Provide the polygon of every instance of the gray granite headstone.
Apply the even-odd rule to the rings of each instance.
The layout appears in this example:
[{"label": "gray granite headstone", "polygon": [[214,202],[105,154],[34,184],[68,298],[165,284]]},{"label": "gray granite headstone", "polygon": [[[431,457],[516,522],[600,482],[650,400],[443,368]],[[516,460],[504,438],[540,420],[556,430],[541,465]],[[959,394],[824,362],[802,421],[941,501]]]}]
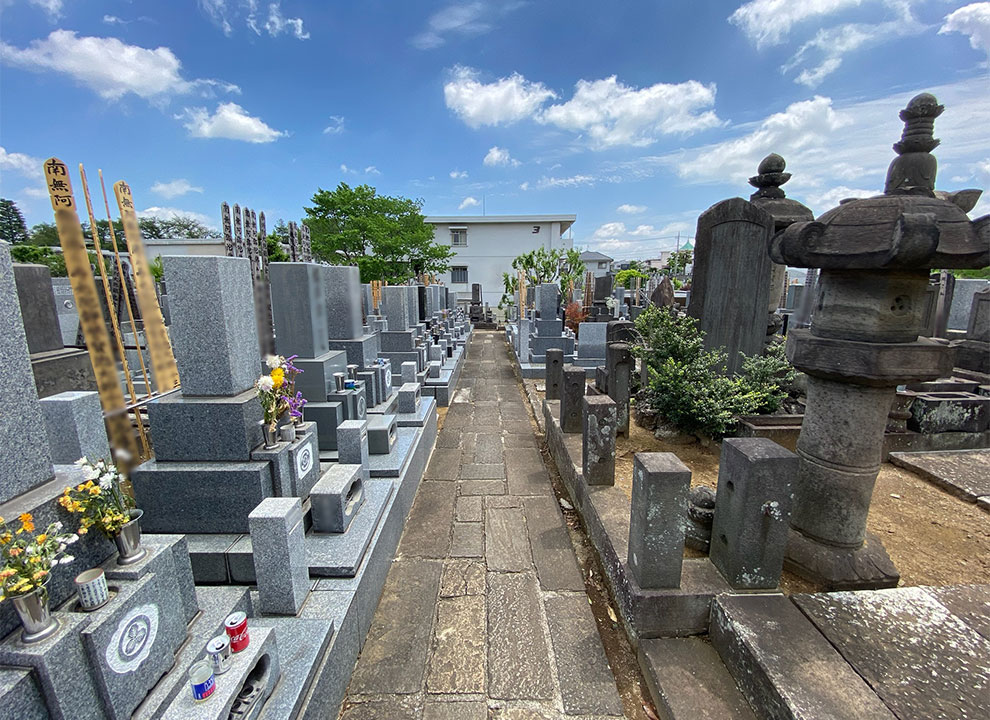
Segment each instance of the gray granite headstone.
[{"label": "gray granite headstone", "polygon": [[417,381],[417,364],[411,360],[407,362],[403,362],[400,366],[401,380],[403,384],[414,383]]},{"label": "gray granite headstone", "polygon": [[261,361],[254,310],[254,301],[250,262],[247,258],[237,258],[214,256],[163,256],[166,283],[169,289],[172,321],[170,332],[182,385],[183,394],[189,396],[230,396],[251,388],[258,377]]},{"label": "gray granite headstone", "polygon": [[388,331],[401,331],[409,328],[409,293],[406,286],[387,286],[382,288],[382,295],[383,313],[388,325]]},{"label": "gray granite headstone", "polygon": [[967,330],[967,339],[973,341],[990,342],[990,286],[973,295]]},{"label": "gray granite headstone", "polygon": [[719,465],[719,475],[710,549],[710,560],[735,589],[774,589],[779,584],[788,537],[792,492],[791,484],[798,471],[798,456],[767,438],[728,438],[723,441]]},{"label": "gray granite headstone", "polygon": [[63,345],[75,345],[79,331],[79,317],[75,302],[70,279],[66,278],[52,278],[52,289],[54,294]]},{"label": "gray granite headstone", "polygon": [[363,478],[366,482],[370,478],[369,459],[370,453],[368,435],[368,420],[348,420],[339,424],[337,428],[337,439],[338,459],[340,463],[361,465]]},{"label": "gray granite headstone", "polygon": [[628,553],[628,565],[638,585],[644,589],[679,588],[684,548],[691,471],[672,453],[636,453],[634,459]]},{"label": "gray granite headstone", "polygon": [[586,391],[585,372],[583,368],[570,365],[565,365],[562,372],[563,380],[561,391],[560,419],[562,431],[566,433],[577,433],[582,431],[582,401]]},{"label": "gray granite headstone", "polygon": [[40,400],[53,462],[57,464],[70,464],[83,457],[93,459],[110,458],[110,451],[99,393],[90,391],[67,391]]},{"label": "gray granite headstone", "polygon": [[616,402],[604,394],[583,397],[583,417],[582,460],[583,476],[587,485],[614,485],[616,430]]},{"label": "gray granite headstone", "polygon": [[267,614],[294,616],[299,612],[309,592],[310,586],[306,555],[302,508],[299,498],[266,498],[248,515],[254,564],[260,601],[261,611]]},{"label": "gray granite headstone", "polygon": [[974,295],[990,286],[990,281],[983,279],[955,278],[952,300],[949,309],[947,327],[952,330],[967,330]]},{"label": "gray granite headstone", "polygon": [[45,265],[33,264],[14,264],[14,277],[29,350],[31,354],[63,349],[63,344],[49,268]]},{"label": "gray granite headstone", "polygon": [[541,320],[557,320],[559,305],[559,289],[557,285],[553,283],[544,283],[539,285],[536,289],[537,296],[536,301],[537,309]]},{"label": "gray granite headstone", "polygon": [[4,502],[53,477],[54,473],[43,417],[36,391],[8,245],[0,241],[0,409],[0,502]]},{"label": "gray granite headstone", "polygon": [[318,264],[294,262],[274,262],[269,265],[271,297],[276,347],[278,353],[286,357],[296,355],[306,358],[316,358],[328,352],[328,312],[326,295],[324,289],[324,267]]},{"label": "gray granite headstone", "polygon": [[[326,305],[329,316],[328,325],[330,338],[347,340],[360,338],[362,334],[362,298],[363,294],[360,283],[360,270],[354,266],[322,266],[325,274]],[[369,298],[371,286],[367,286]]]},{"label": "gray granite headstone", "polygon": [[409,327],[413,327],[420,323],[419,306],[419,297],[418,286],[412,285],[405,286],[408,302],[407,307]]},{"label": "gray granite headstone", "polygon": [[362,308],[365,318],[367,318],[375,314],[375,309],[373,306],[373,294],[371,285],[365,282],[361,287]]},{"label": "gray granite headstone", "polygon": [[606,335],[609,324],[602,322],[584,322],[579,324],[578,329],[577,358],[600,359],[605,358],[606,346]]}]

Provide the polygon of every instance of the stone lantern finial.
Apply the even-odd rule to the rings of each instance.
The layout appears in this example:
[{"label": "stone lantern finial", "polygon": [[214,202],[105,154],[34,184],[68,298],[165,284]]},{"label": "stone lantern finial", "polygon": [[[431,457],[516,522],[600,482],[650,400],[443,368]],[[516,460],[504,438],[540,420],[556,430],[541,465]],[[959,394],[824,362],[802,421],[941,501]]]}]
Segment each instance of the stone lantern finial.
[{"label": "stone lantern finial", "polygon": [[939,104],[935,96],[928,93],[921,93],[913,98],[898,115],[905,125],[900,141],[894,144],[893,149],[898,155],[889,166],[885,187],[885,194],[909,194],[933,196],[937,169],[937,159],[929,153],[941,143],[934,136],[934,121],[944,110],[944,106]]},{"label": "stone lantern finial", "polygon": [[749,183],[758,189],[751,197],[751,201],[761,198],[783,199],[786,195],[780,186],[789,181],[791,174],[784,172],[786,165],[784,158],[776,153],[771,153],[762,160],[758,167],[758,175],[749,178]]}]

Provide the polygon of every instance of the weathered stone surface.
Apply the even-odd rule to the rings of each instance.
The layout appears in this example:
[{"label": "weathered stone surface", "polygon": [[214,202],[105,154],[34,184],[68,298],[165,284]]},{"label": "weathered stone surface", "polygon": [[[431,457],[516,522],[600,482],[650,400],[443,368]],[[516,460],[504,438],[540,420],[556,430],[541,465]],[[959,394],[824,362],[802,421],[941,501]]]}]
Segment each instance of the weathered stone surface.
[{"label": "weathered stone surface", "polygon": [[563,368],[563,383],[561,395],[561,425],[564,433],[574,433],[581,432],[582,426],[582,400],[586,391],[585,373],[583,368],[567,365]]},{"label": "weathered stone surface", "polygon": [[471,463],[469,464],[462,464],[460,468],[460,478],[463,480],[478,480],[501,479],[505,478],[505,469],[503,464],[499,463]]},{"label": "weathered stone surface", "polygon": [[833,720],[893,720],[894,716],[868,686],[790,600],[782,595],[719,595],[713,604],[710,631],[711,642],[750,703],[768,717],[795,718],[829,718]]},{"label": "weathered stone surface", "polygon": [[458,483],[458,491],[460,495],[503,495],[506,491],[506,484],[504,480],[482,479],[476,479],[472,480],[463,480]]},{"label": "weathered stone surface", "polygon": [[615,465],[615,443],[617,424],[617,406],[615,401],[608,396],[597,395],[582,397],[583,407],[582,470],[585,482],[589,485],[614,485]]},{"label": "weathered stone surface", "polygon": [[946,451],[922,453],[890,453],[890,462],[895,465],[909,469],[954,495],[970,502],[976,502],[979,498],[990,496],[990,450],[967,450],[965,451]]},{"label": "weathered stone surface", "polygon": [[507,455],[505,465],[509,491],[513,495],[547,495],[552,491],[548,474],[539,451],[534,448],[516,448],[514,441],[507,440],[507,445],[512,445],[513,449]]},{"label": "weathered stone surface", "polygon": [[545,390],[546,398],[559,400],[561,396],[561,391],[563,380],[563,369],[564,365],[563,356],[563,349],[551,348],[546,351],[545,366]]},{"label": "weathered stone surface", "polygon": [[483,434],[479,433],[476,439],[474,455],[474,462],[480,464],[503,463],[504,457],[502,442],[502,436],[499,434]]},{"label": "weathered stone surface", "polygon": [[349,689],[350,693],[415,693],[422,689],[442,564],[435,560],[407,558],[393,561],[363,649],[353,672]]},{"label": "weathered stone surface", "polygon": [[554,691],[550,657],[541,622],[542,610],[538,595],[536,576],[532,573],[488,573],[488,693],[491,698],[548,699],[553,697]]},{"label": "weathered stone surface", "polygon": [[517,572],[531,569],[533,565],[525,518],[522,510],[513,508],[497,509],[486,509],[485,538],[487,567],[491,571]]},{"label": "weathered stone surface", "polygon": [[486,700],[462,700],[456,698],[430,702],[428,698],[423,710],[423,720],[488,720],[488,706]]},{"label": "weathered stone surface", "polygon": [[434,450],[432,457],[423,478],[434,480],[453,480],[457,479],[460,467],[461,457],[461,450],[456,448],[441,448],[439,447]]},{"label": "weathered stone surface", "polygon": [[418,490],[397,551],[402,556],[441,558],[449,553],[452,516],[456,488],[452,483],[423,481]]},{"label": "weathered stone surface", "polygon": [[391,694],[387,695],[364,697],[358,697],[350,696],[343,709],[339,720],[380,720],[385,717],[391,720],[420,720],[423,712],[423,700],[421,695]]},{"label": "weathered stone surface", "polygon": [[699,638],[663,638],[641,640],[639,650],[640,663],[652,695],[661,713],[674,720],[694,720],[698,718],[717,718],[721,720],[756,720],[756,717],[734,681],[710,644]]},{"label": "weathered stone surface", "polygon": [[549,495],[542,497],[528,497],[523,500],[524,514],[533,558],[542,590],[560,591],[564,590],[580,592],[584,591],[584,582],[556,499]]},{"label": "weathered stone surface", "polygon": [[957,585],[944,587],[929,587],[924,589],[953,613],[957,617],[986,639],[990,641],[990,585]]},{"label": "weathered stone surface", "polygon": [[482,507],[482,496],[464,496],[457,498],[455,508],[455,520],[462,522],[483,522]]},{"label": "weathered stone surface", "polygon": [[480,558],[485,556],[485,536],[483,524],[479,522],[454,522],[450,553],[450,557],[473,558]]},{"label": "weathered stone surface", "polygon": [[629,569],[641,588],[675,588],[679,586],[685,539],[685,528],[691,472],[673,453],[637,453],[634,457],[633,482],[630,517],[628,555]]},{"label": "weathered stone surface", "polygon": [[936,717],[981,717],[990,709],[990,642],[961,621],[923,588],[912,587],[877,591],[847,592],[796,596],[795,602],[832,644],[901,720],[925,720]]},{"label": "weathered stone surface", "polygon": [[486,685],[486,656],[485,595],[461,595],[456,597],[442,598],[438,601],[435,641],[426,682],[427,691],[431,693],[484,693]]},{"label": "weathered stone surface", "polygon": [[567,714],[602,714],[621,715],[623,710],[614,679],[602,646],[595,620],[585,595],[581,594],[549,597],[545,602],[550,631],[555,653],[558,680],[560,685],[564,709]]}]

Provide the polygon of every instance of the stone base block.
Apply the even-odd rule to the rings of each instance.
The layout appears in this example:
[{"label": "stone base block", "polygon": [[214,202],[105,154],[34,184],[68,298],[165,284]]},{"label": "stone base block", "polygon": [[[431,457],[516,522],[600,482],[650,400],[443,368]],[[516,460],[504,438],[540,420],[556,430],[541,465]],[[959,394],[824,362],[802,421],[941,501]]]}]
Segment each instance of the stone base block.
[{"label": "stone base block", "polygon": [[306,537],[306,552],[310,575],[322,577],[354,577],[367,551],[386,506],[394,491],[393,482],[375,480],[364,485],[365,501],[356,512],[346,532],[330,534],[310,532]]},{"label": "stone base block", "polygon": [[395,445],[397,437],[397,427],[395,415],[370,415],[368,419],[368,436],[369,454],[374,455],[380,455],[389,453]]},{"label": "stone base block", "polygon": [[535,335],[530,337],[529,344],[530,356],[536,355],[545,356],[546,350],[550,348],[561,349],[565,355],[573,355],[575,351],[575,342],[574,338],[561,335],[551,337],[537,336]]},{"label": "stone base block", "polygon": [[535,321],[535,334],[539,336],[558,337],[562,334],[564,325],[563,320],[553,319],[539,319]]},{"label": "stone base block", "polygon": [[52,717],[48,710],[33,672],[27,669],[11,668],[1,668],[0,673],[0,706],[2,706],[5,720],[47,720]]},{"label": "stone base block", "polygon": [[415,413],[396,413],[396,420],[398,427],[424,427],[435,414],[437,405],[435,398],[426,397],[422,398]]},{"label": "stone base block", "polygon": [[358,338],[347,340],[333,339],[329,340],[329,346],[332,351],[343,351],[346,355],[346,363],[355,364],[363,368],[373,365],[381,349],[381,337],[377,334],[367,334]]},{"label": "stone base block", "polygon": [[141,543],[147,550],[146,555],[136,563],[124,566],[118,565],[116,556],[109,559],[101,565],[108,581],[119,580],[136,581],[149,572],[159,576],[171,596],[177,595],[181,598],[185,622],[191,622],[199,610],[196,595],[193,572],[187,542],[185,535],[143,534]]},{"label": "stone base block", "polygon": [[391,451],[387,454],[370,455],[368,464],[371,478],[390,478],[399,477],[409,461],[417,439],[418,428],[404,427],[396,429],[396,441]]},{"label": "stone base block", "polygon": [[297,388],[309,402],[316,402],[325,401],[327,396],[335,387],[333,373],[346,373],[346,366],[349,361],[345,352],[341,350],[332,350],[317,358],[298,358],[292,363],[303,372],[296,376],[295,384]]},{"label": "stone base block", "polygon": [[94,460],[100,458],[110,458],[110,450],[98,393],[89,391],[70,391],[41,399],[40,406],[43,414],[53,463],[58,464],[71,464],[84,456]]},{"label": "stone base block", "polygon": [[907,422],[908,428],[914,431],[929,434],[948,432],[960,432],[977,433],[986,431],[990,425],[990,398],[969,392],[951,392],[927,392],[918,394],[911,405],[911,417]]},{"label": "stone base block", "polygon": [[251,455],[251,460],[271,462],[273,485],[276,497],[299,497],[302,501],[308,497],[311,489],[319,478],[319,451],[316,432],[309,432],[300,436],[292,443],[279,442],[273,449],[257,448]]},{"label": "stone base block", "polygon": [[38,396],[42,398],[68,391],[98,391],[89,355],[86,350],[66,348],[58,350],[31,354],[30,358]]},{"label": "stone base block", "polygon": [[345,533],[365,500],[365,495],[360,466],[334,463],[322,476],[314,488],[310,497],[313,528],[314,533]]},{"label": "stone base block", "polygon": [[868,532],[865,544],[860,549],[851,549],[828,546],[814,541],[792,529],[789,536],[784,568],[810,581],[823,586],[827,590],[839,590],[878,589],[896,587],[899,581],[899,574],[878,537]]},{"label": "stone base block", "polygon": [[263,499],[274,495],[271,468],[269,462],[191,463],[170,463],[151,460],[134,469],[131,478],[138,506],[145,510],[141,526],[146,532],[161,533],[217,533],[248,532],[248,515]]},{"label": "stone base block", "polygon": [[251,451],[263,442],[261,425],[263,414],[254,389],[229,397],[187,397],[179,393],[163,397],[148,404],[149,421],[156,457],[159,461],[177,462],[246,461],[250,459]]},{"label": "stone base block", "polygon": [[415,352],[417,334],[415,329],[411,328],[406,330],[393,331],[391,330],[380,333],[381,353],[405,352]]},{"label": "stone base block", "polygon": [[315,422],[317,430],[318,446],[321,451],[337,449],[336,429],[345,420],[343,405],[339,402],[325,402],[308,402],[303,408],[303,417],[306,422]]}]

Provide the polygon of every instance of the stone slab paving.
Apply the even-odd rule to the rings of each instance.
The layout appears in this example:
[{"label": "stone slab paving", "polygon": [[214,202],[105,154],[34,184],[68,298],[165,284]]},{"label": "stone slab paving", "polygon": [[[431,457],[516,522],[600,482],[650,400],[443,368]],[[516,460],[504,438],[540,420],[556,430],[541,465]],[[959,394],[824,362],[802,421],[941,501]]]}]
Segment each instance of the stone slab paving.
[{"label": "stone slab paving", "polygon": [[425,720],[621,718],[622,707],[584,587],[583,579],[504,343],[498,333],[476,332],[472,338],[459,385],[408,520],[366,643],[354,671],[341,714],[341,719],[386,718]]},{"label": "stone slab paving", "polygon": [[990,510],[990,506],[979,501],[990,498],[990,449],[920,452],[896,452],[889,455],[892,464],[911,470],[946,491],[969,502],[977,503],[986,510]]}]

